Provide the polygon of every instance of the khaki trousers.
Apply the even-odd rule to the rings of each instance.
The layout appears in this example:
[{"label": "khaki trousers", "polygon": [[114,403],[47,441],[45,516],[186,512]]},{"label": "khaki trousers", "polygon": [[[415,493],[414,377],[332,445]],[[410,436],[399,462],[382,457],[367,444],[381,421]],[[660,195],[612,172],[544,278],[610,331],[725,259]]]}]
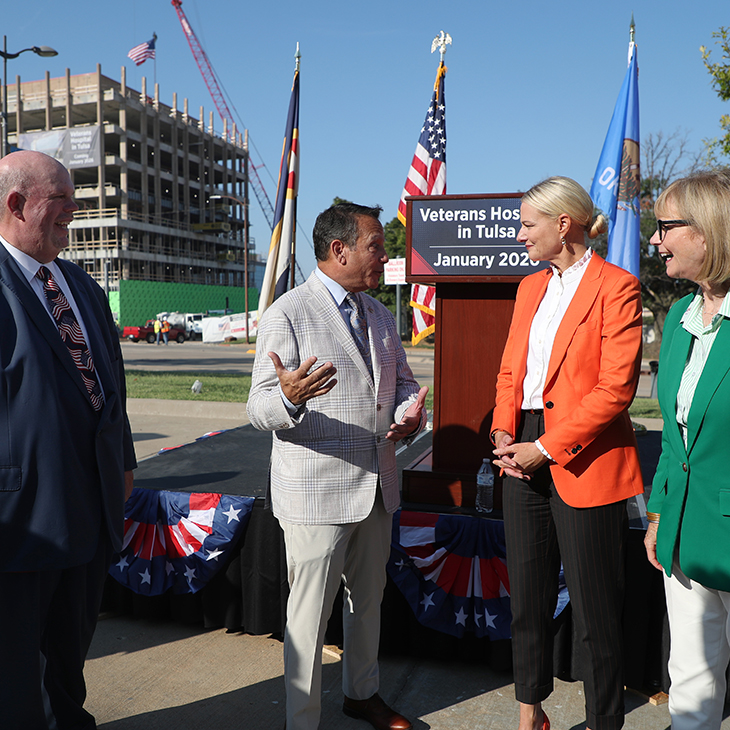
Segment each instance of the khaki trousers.
[{"label": "khaki trousers", "polygon": [[287,730],[316,730],[319,724],[321,705],[322,650],[327,622],[341,581],[344,585],[343,627],[344,631],[343,674],[343,693],[353,699],[369,699],[379,688],[378,652],[380,629],[380,606],[386,579],[385,567],[389,556],[393,517],[384,508],[381,492],[378,488],[374,505],[368,517],[363,522],[338,525],[297,525],[281,522],[285,538],[290,593],[287,606],[287,621],[284,643]]}]

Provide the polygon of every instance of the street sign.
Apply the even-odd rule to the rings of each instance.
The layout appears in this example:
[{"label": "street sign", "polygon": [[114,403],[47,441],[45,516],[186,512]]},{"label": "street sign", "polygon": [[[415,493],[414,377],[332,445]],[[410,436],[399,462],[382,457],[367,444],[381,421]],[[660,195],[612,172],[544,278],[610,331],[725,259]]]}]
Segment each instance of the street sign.
[{"label": "street sign", "polygon": [[389,260],[385,265],[384,276],[384,285],[406,285],[406,258],[398,258]]}]

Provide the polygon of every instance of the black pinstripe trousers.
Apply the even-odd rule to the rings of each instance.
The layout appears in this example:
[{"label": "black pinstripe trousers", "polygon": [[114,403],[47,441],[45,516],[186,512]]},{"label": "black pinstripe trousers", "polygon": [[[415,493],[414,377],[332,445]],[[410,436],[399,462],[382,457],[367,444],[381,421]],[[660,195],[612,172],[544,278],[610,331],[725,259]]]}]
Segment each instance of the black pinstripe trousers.
[{"label": "black pinstripe trousers", "polygon": [[[512,647],[516,700],[529,704],[541,703],[553,690],[553,616],[557,600],[559,567],[562,560],[572,607],[579,650],[587,655],[583,677],[586,702],[587,727],[593,730],[615,730],[622,727],[624,718],[623,685],[623,643],[621,621],[624,593],[624,565],[628,523],[625,501],[592,508],[573,508],[560,498],[552,481],[549,466],[544,465],[529,482],[509,477],[504,480],[503,503],[512,616]],[[544,433],[543,415],[525,413],[516,441],[534,441]]]}]

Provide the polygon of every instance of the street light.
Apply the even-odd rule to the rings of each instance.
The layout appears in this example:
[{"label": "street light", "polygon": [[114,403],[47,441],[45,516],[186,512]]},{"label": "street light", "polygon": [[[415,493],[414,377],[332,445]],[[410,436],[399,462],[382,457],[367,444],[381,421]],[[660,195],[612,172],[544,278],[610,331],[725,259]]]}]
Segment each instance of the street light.
[{"label": "street light", "polygon": [[246,342],[250,344],[249,325],[249,307],[248,290],[249,286],[248,265],[249,232],[248,213],[248,201],[247,194],[243,200],[229,194],[218,193],[209,196],[209,200],[231,199],[243,207],[244,217],[244,276],[245,280],[244,287],[245,307],[246,329]]},{"label": "street light", "polygon": [[2,79],[3,87],[2,112],[2,152],[1,156],[3,157],[9,152],[8,135],[7,102],[7,60],[16,58],[24,52],[31,51],[37,55],[43,57],[53,57],[59,55],[56,50],[47,46],[33,46],[14,53],[7,52],[7,37],[3,36],[3,49],[0,53],[3,59],[3,75]]}]

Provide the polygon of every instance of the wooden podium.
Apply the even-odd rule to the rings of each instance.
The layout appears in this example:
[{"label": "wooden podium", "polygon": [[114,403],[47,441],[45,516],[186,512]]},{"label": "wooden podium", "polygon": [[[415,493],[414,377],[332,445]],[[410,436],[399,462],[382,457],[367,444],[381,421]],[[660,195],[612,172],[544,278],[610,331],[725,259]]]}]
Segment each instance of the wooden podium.
[{"label": "wooden podium", "polygon": [[[517,287],[524,276],[545,266],[530,263],[523,245],[518,243],[520,193],[497,195],[420,196],[407,198],[407,242],[406,273],[408,283],[436,284],[436,302],[433,445],[403,471],[403,501],[412,504],[474,508],[476,490],[476,474],[484,458],[493,458],[490,436],[499,367],[512,316]],[[495,481],[495,509],[501,509],[501,481],[497,475]]]}]

